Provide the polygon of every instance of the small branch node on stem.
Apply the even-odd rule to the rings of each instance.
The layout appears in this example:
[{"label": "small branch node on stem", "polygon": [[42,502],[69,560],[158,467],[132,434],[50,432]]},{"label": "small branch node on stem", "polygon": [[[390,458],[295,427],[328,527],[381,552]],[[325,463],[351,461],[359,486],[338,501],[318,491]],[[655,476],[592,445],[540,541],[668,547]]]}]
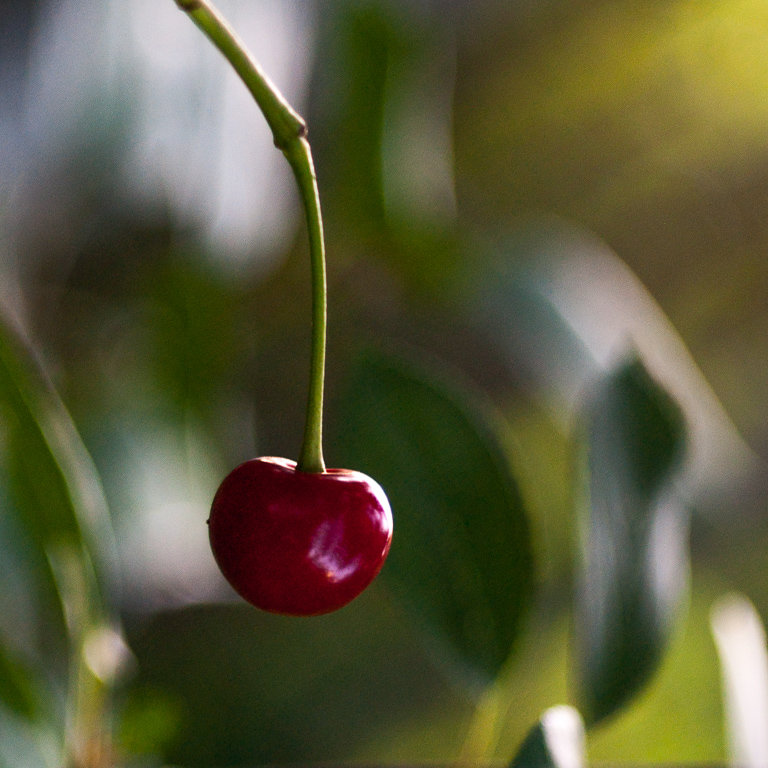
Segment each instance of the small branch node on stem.
[{"label": "small branch node on stem", "polygon": [[202,3],[198,0],[175,0],[177,5],[182,11],[189,12],[193,11],[198,10],[202,7]]}]

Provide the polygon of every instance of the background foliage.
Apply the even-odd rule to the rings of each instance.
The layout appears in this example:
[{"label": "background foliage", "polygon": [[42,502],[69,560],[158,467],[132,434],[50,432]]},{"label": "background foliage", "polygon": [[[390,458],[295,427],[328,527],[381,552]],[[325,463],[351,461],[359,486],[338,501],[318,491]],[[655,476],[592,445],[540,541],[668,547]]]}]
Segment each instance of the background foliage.
[{"label": "background foliage", "polygon": [[309,293],[305,233],[286,167],[241,85],[171,0],[11,2],[0,18],[0,263],[4,311],[0,347],[0,765],[55,766],[64,747],[84,765],[108,764],[103,712],[113,712],[114,748],[134,765],[211,766],[335,761],[444,763],[462,757],[508,761],[522,744],[542,755],[549,706],[573,703],[585,717],[590,760],[721,763],[728,754],[717,652],[708,627],[711,605],[724,591],[741,590],[768,616],[766,481],[768,333],[768,99],[768,12],[756,0],[621,2],[220,2],[269,73],[308,121],[326,222],[331,287],[326,459],[372,473],[391,493],[396,541],[380,581],[338,614],[307,621],[263,615],[237,601],[217,573],[206,542],[207,506],[223,473],[252,454],[296,456],[301,436],[308,358]]}]

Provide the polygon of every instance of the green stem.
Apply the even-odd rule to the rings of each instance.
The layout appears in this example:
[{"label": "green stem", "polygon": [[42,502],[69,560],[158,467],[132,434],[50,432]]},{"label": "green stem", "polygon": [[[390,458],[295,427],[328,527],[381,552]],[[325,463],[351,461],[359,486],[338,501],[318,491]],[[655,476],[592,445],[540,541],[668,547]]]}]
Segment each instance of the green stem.
[{"label": "green stem", "polygon": [[317,183],[309,143],[303,136],[285,152],[299,186],[305,209],[308,229],[312,280],[312,333],[309,388],[304,437],[298,464],[300,470],[310,472],[322,472],[325,468],[322,449],[322,426],[327,318],[327,287],[323,228]]},{"label": "green stem", "polygon": [[325,468],[322,449],[322,424],[327,312],[326,307],[327,286],[326,281],[324,237],[318,189],[305,121],[291,107],[248,52],[245,46],[214,6],[207,0],[175,0],[180,9],[187,13],[226,58],[245,84],[261,110],[272,132],[275,145],[283,152],[291,167],[299,188],[308,226],[312,282],[312,335],[309,389],[304,437],[297,465],[302,472],[322,472]]}]

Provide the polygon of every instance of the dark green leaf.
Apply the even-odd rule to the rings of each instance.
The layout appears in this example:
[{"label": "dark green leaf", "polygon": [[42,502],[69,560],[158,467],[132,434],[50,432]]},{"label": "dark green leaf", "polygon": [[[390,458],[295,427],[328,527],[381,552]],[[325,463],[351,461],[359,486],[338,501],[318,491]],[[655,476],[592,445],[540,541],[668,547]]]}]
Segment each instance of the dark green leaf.
[{"label": "dark green leaf", "polygon": [[[426,713],[450,713],[449,722],[464,723],[467,699],[426,661],[424,649],[391,600],[375,584],[345,609],[307,621],[259,612],[243,603],[189,606],[153,614],[138,630],[131,643],[137,659],[136,673],[127,684],[127,722],[119,729],[123,746],[139,751],[155,742],[159,764],[200,768],[219,766],[302,765],[343,765],[372,757],[371,744],[389,743],[389,734],[401,734],[403,722],[423,727]],[[462,729],[457,727],[446,735],[439,754],[447,759],[461,747]],[[429,746],[419,753],[429,758]]]},{"label": "dark green leaf", "polygon": [[675,495],[674,480],[684,454],[685,430],[681,409],[651,377],[640,360],[634,355],[602,380],[582,413],[583,449],[579,492],[583,499],[584,563],[577,605],[577,625],[579,685],[586,719],[591,724],[615,712],[649,680],[662,657],[687,580],[688,561],[687,546],[688,517],[682,502]]},{"label": "dark green leaf", "polygon": [[518,490],[489,418],[470,402],[468,393],[458,394],[396,360],[368,353],[358,362],[344,407],[343,428],[338,447],[346,465],[365,471],[380,482],[389,496],[395,520],[394,541],[384,575],[420,623],[468,669],[486,679],[493,678],[509,655],[519,629],[521,617],[531,597],[533,566],[528,524]]},{"label": "dark green leaf", "polygon": [[578,712],[570,706],[559,706],[548,709],[537,724],[530,731],[510,764],[510,768],[577,768],[584,764],[585,737],[583,723]]}]

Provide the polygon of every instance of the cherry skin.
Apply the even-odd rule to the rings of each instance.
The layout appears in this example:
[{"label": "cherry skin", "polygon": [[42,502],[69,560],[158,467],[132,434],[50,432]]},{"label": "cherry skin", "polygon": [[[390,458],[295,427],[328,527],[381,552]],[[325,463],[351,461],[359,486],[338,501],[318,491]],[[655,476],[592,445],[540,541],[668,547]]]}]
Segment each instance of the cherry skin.
[{"label": "cherry skin", "polygon": [[362,592],[380,571],[390,548],[393,524],[389,503],[382,488],[367,475],[353,470],[333,469],[312,473],[297,470],[295,462],[278,457],[262,457],[249,460],[235,468],[222,482],[214,498],[208,523],[211,547],[219,568],[234,589],[248,602],[263,610],[290,615],[317,615],[341,608]]}]

